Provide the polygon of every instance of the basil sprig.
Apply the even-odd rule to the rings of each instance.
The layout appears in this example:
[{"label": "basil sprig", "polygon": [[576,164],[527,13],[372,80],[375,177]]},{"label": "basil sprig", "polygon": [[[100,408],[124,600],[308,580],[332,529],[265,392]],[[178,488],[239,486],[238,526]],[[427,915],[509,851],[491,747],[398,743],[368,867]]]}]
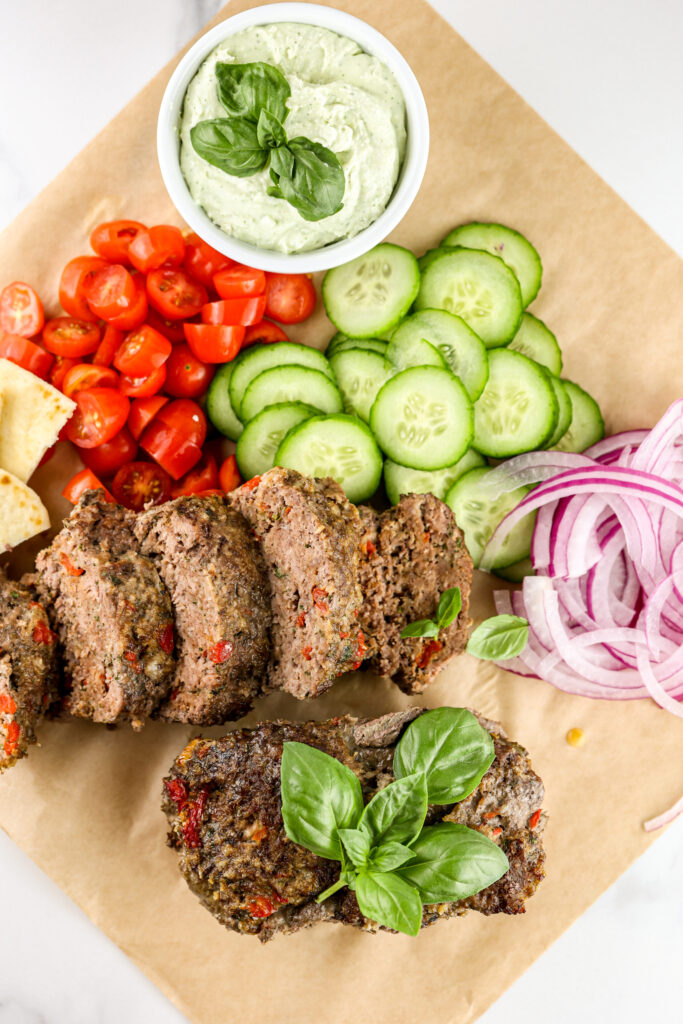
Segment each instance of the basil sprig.
[{"label": "basil sprig", "polygon": [[345,189],[344,172],[336,155],[323,145],[301,136],[288,140],[284,125],[289,112],[287,102],[291,94],[289,82],[277,68],[261,61],[241,64],[216,63],[217,96],[229,116],[199,122],[191,128],[190,134],[193,147],[200,157],[228,174],[240,177],[251,176],[269,165],[272,184],[267,190],[270,196],[286,200],[307,221],[316,221],[331,216],[342,208]]},{"label": "basil sprig", "polygon": [[442,630],[448,628],[457,617],[462,607],[460,587],[454,587],[443,592],[440,598],[435,620],[429,619],[419,620],[404,627],[400,634],[402,638],[416,637],[421,638],[436,638]]},{"label": "basil sprig", "polygon": [[425,827],[428,804],[452,804],[471,794],[494,759],[493,741],[469,710],[454,708],[441,708],[423,714],[409,725],[394,751],[394,781],[382,789],[364,806],[358,777],[334,758],[304,743],[284,743],[281,772],[282,813],[286,834],[293,841],[323,857],[341,861],[339,880],[318,896],[319,903],[347,885],[354,892],[362,915],[385,926],[415,936],[421,927],[423,904],[464,899],[494,882],[510,868],[506,857],[498,846],[476,830],[447,822]]},{"label": "basil sprig", "polygon": [[503,614],[488,618],[483,622],[472,632],[466,648],[467,652],[483,660],[506,660],[517,656],[522,653],[528,641],[529,626],[526,619],[513,615]]}]

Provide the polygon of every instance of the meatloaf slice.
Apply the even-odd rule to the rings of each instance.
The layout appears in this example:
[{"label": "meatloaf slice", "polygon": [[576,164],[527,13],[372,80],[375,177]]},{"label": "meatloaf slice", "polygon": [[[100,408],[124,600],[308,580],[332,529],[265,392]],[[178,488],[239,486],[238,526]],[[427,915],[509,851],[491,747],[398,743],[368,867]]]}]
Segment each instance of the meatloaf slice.
[{"label": "meatloaf slice", "polygon": [[301,698],[314,696],[326,690],[337,676],[360,666],[365,653],[364,639],[359,623],[362,597],[358,578],[360,521],[356,510],[333,479],[311,479],[289,469],[275,468],[247,483],[231,495],[232,502],[247,519],[258,538],[268,567],[273,609],[272,655],[269,671],[269,684]]},{"label": "meatloaf slice", "polygon": [[[257,935],[264,942],[280,933],[290,933],[319,921],[336,921],[374,932],[378,925],[362,916],[353,892],[345,888],[318,905],[314,898],[338,879],[339,863],[319,857],[286,839],[281,816],[280,761],[285,740],[308,743],[339,759],[358,775],[366,801],[392,781],[393,748],[407,724],[423,710],[412,709],[361,722],[349,716],[318,723],[273,722],[231,733],[220,739],[195,739],[180,753],[164,783],[163,807],[170,824],[168,843],[179,852],[180,868],[191,890],[221,923],[237,932]],[[512,867],[500,880],[467,900],[423,907],[423,925],[473,909],[485,913],[523,913],[525,900],[532,896],[544,875],[544,854],[541,838],[545,820],[540,811],[544,793],[542,782],[532,770],[526,750],[507,739],[499,724],[479,718],[494,740],[495,760],[473,794],[459,805],[429,809],[428,824],[442,819],[459,821],[487,835],[505,851]]]},{"label": "meatloaf slice", "polygon": [[269,639],[271,619],[270,596],[266,566],[246,520],[220,496],[186,496],[138,515],[134,527],[142,553],[152,558],[172,598],[175,615],[178,663],[172,691],[161,707],[160,714],[164,719],[208,725],[217,724],[245,714],[262,687],[269,655]]},{"label": "meatloaf slice", "polygon": [[135,513],[105,501],[101,491],[87,491],[49,547],[37,555],[37,589],[49,609],[60,638],[70,685],[63,702],[66,713],[104,723],[130,720],[134,728],[141,728],[143,718],[149,715],[170,688],[174,672],[172,610],[169,595],[151,559],[138,553],[133,528]]},{"label": "meatloaf slice", "polygon": [[36,592],[27,584],[8,580],[2,568],[0,570],[0,772],[10,767],[21,757],[26,755],[28,746],[36,741],[35,728],[56,695],[58,671],[57,638],[50,626],[45,610],[37,601]]},{"label": "meatloaf slice", "polygon": [[[470,626],[468,611],[473,565],[452,512],[446,504],[430,494],[402,496],[397,505],[381,514],[366,506],[359,507],[364,530],[361,542],[360,578],[364,599],[361,621],[364,634],[368,637],[369,665],[381,675],[389,677],[406,693],[419,693],[431,682],[447,660],[464,650]],[[439,598],[444,591],[457,586],[461,589],[462,607],[458,618],[436,638],[401,638],[401,632],[408,623],[436,616]]]}]

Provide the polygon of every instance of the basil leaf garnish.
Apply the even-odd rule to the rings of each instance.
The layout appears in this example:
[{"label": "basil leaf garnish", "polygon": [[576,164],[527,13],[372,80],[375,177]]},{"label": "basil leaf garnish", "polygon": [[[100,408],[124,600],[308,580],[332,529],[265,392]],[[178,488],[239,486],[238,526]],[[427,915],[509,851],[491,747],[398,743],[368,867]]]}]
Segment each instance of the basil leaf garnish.
[{"label": "basil leaf garnish", "polygon": [[374,871],[385,872],[393,870],[411,860],[413,856],[413,852],[411,848],[405,845],[393,841],[383,844],[372,851],[368,864],[369,870]]},{"label": "basil leaf garnish", "polygon": [[275,116],[265,109],[262,109],[259,115],[257,126],[257,137],[260,145],[265,149],[273,149],[276,147],[283,146],[286,142],[286,134],[283,125]]},{"label": "basil leaf garnish", "polygon": [[289,83],[283,74],[275,67],[263,62],[256,62],[237,64],[220,62],[216,64],[217,89],[219,100],[231,116],[245,118],[257,123],[262,110],[266,110],[280,122],[284,122],[288,114],[287,101],[291,94]]},{"label": "basil leaf garnish", "polygon": [[193,126],[190,133],[192,144],[195,150],[204,160],[229,174],[240,177],[249,177],[265,167],[268,159],[268,151],[263,149],[258,140],[256,126],[243,118],[222,118],[200,122]]},{"label": "basil leaf garnish", "polygon": [[462,606],[461,592],[459,587],[454,587],[443,592],[439,601],[437,615],[437,619],[439,630],[448,628],[458,616]]},{"label": "basil leaf garnish", "polygon": [[415,621],[405,626],[402,630],[400,634],[402,638],[417,637],[437,637],[439,632],[439,628],[437,624],[429,619]]},{"label": "basil leaf garnish", "polygon": [[472,632],[466,648],[467,652],[483,660],[504,660],[515,657],[522,653],[528,641],[529,624],[525,619],[512,615],[499,615],[491,617],[483,622]]},{"label": "basil leaf garnish", "polygon": [[292,177],[294,169],[294,158],[289,148],[285,145],[281,145],[272,150],[271,154],[270,173],[272,179],[275,185],[279,184],[277,179],[281,176]]},{"label": "basil leaf garnish", "polygon": [[422,921],[422,902],[418,890],[395,873],[371,872],[361,872],[356,881],[356,895],[361,913],[366,917],[384,926],[412,936],[418,935]]},{"label": "basil leaf garnish", "polygon": [[297,742],[286,742],[283,747],[281,774],[282,817],[287,837],[326,859],[341,860],[342,854],[338,829],[355,827],[363,810],[362,790],[357,776],[347,767],[334,758],[316,748]]},{"label": "basil leaf garnish", "polygon": [[448,804],[462,800],[474,790],[494,759],[494,746],[490,734],[482,728],[474,715],[465,709],[443,707],[424,713],[408,726],[395,749],[393,767],[396,779],[410,777],[417,772],[425,772],[429,803]]},{"label": "basil leaf garnish", "polygon": [[427,786],[425,776],[419,772],[391,783],[377,793],[365,807],[358,828],[369,836],[374,847],[390,842],[395,842],[409,844],[418,835],[426,817],[427,807]]},{"label": "basil leaf garnish", "polygon": [[371,847],[371,840],[367,833],[357,829],[345,828],[338,830],[338,834],[345,852],[355,867],[360,868],[364,866],[367,862]]},{"label": "basil leaf garnish", "polygon": [[497,845],[480,833],[461,824],[443,822],[437,825],[425,827],[411,848],[415,860],[397,869],[397,873],[406,881],[417,887],[424,903],[435,903],[465,899],[496,881],[509,870],[508,858]]},{"label": "basil leaf garnish", "polygon": [[287,145],[294,159],[294,164],[291,176],[280,175],[278,185],[287,201],[308,221],[317,221],[337,213],[343,206],[342,201],[345,189],[344,173],[337,157],[326,147],[303,137],[299,137],[289,140]]}]

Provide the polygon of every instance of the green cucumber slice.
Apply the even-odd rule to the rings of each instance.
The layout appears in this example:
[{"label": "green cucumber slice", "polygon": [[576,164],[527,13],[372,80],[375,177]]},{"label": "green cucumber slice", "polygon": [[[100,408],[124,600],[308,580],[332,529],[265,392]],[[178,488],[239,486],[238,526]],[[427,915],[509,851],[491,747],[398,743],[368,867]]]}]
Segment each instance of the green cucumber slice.
[{"label": "green cucumber slice", "polygon": [[514,274],[500,258],[487,252],[464,248],[458,248],[446,252],[433,260],[423,273],[416,301],[416,309],[442,309],[459,316],[474,330],[488,348],[506,345],[514,336],[518,329],[522,312],[522,302],[519,284]]},{"label": "green cucumber slice", "polygon": [[236,358],[234,371],[230,379],[230,397],[233,409],[244,422],[248,418],[243,414],[242,405],[243,397],[251,382],[262,372],[277,366],[294,364],[312,368],[332,378],[332,372],[325,355],[313,347],[289,342],[280,342],[275,344],[259,345],[247,349]]},{"label": "green cucumber slice", "polygon": [[229,387],[230,381],[235,365],[235,360],[220,366],[215,373],[208,390],[206,400],[206,409],[208,417],[217,430],[232,440],[237,441],[243,430],[243,425],[235,413],[230,400]]},{"label": "green cucumber slice", "polygon": [[552,435],[558,420],[559,406],[546,370],[522,354],[503,349],[489,351],[489,379],[481,396],[474,406],[474,435],[473,446],[484,455],[495,458],[504,458],[542,447],[546,439]]},{"label": "green cucumber slice", "polygon": [[444,469],[431,471],[421,471],[402,466],[389,459],[384,460],[384,482],[388,498],[393,505],[397,504],[403,494],[417,493],[415,494],[431,493],[442,500],[457,479],[472,468],[486,467],[486,460],[471,447],[455,464]]},{"label": "green cucumber slice", "polygon": [[280,403],[269,406],[253,418],[246,426],[237,443],[236,456],[241,475],[246,480],[261,475],[274,466],[276,453],[283,438],[291,429],[308,419],[320,414],[314,407],[297,402],[291,403]]},{"label": "green cucumber slice", "polygon": [[376,352],[358,349],[346,349],[335,353],[330,361],[340,390],[346,411],[359,416],[368,423],[371,409],[377,394],[387,377],[386,363],[383,355]]},{"label": "green cucumber slice", "polygon": [[331,343],[325,353],[328,359],[340,352],[352,349],[356,350],[360,349],[374,352],[385,355],[388,342],[378,339],[353,339],[340,335],[338,341]]},{"label": "green cucumber slice", "polygon": [[461,317],[438,309],[424,309],[406,318],[396,329],[387,352],[387,358],[392,359],[391,346],[403,344],[410,340],[424,339],[439,351],[454,374],[460,378],[471,400],[476,401],[482,393],[488,378],[488,361],[486,347],[478,336]]},{"label": "green cucumber slice", "polygon": [[261,373],[251,381],[244,394],[241,405],[241,414],[246,424],[268,406],[285,402],[301,402],[312,406],[321,412],[334,414],[343,410],[343,402],[337,386],[326,374],[311,368],[298,365],[287,365],[274,367]]},{"label": "green cucumber slice", "polygon": [[554,375],[559,376],[562,371],[562,355],[555,336],[543,322],[532,314],[524,312],[517,333],[507,347],[511,350],[518,351],[544,366]]},{"label": "green cucumber slice", "polygon": [[597,402],[583,389],[575,383],[564,378],[562,382],[570,399],[572,407],[572,418],[570,426],[558,442],[554,443],[553,447],[557,450],[572,452],[581,452],[597,442],[604,436],[605,430],[604,420]]},{"label": "green cucumber slice", "polygon": [[[493,471],[489,468],[471,469],[449,489],[445,499],[455,516],[457,524],[464,533],[466,545],[475,567],[479,566],[485,546],[497,526],[508,512],[513,510],[531,488],[521,487],[492,500],[484,484],[488,475]],[[510,531],[499,553],[488,568],[497,570],[518,562],[529,555],[536,512],[525,518]]]},{"label": "green cucumber slice", "polygon": [[558,403],[558,420],[555,429],[549,439],[545,442],[544,447],[548,449],[553,448],[565,434],[571,424],[573,412],[571,400],[564,384],[560,378],[548,373],[548,379],[555,393],[555,397]]},{"label": "green cucumber slice", "polygon": [[525,558],[507,567],[502,567],[494,570],[495,575],[509,582],[520,584],[525,577],[535,574],[532,562],[530,558]]},{"label": "green cucumber slice", "polygon": [[365,424],[356,417],[342,414],[330,416],[315,417],[290,430],[281,443],[276,455],[275,464],[293,469],[312,477],[331,477],[338,482],[351,502],[361,502],[371,497],[378,487],[382,470],[382,457],[373,435]]},{"label": "green cucumber slice", "polygon": [[437,258],[444,253],[451,251],[454,247],[442,245],[431,249],[425,252],[422,256],[418,258],[418,265],[421,273]]},{"label": "green cucumber slice", "polygon": [[414,300],[420,284],[420,277],[416,258],[409,250],[390,243],[382,243],[363,255],[348,263],[327,272],[322,283],[322,296],[328,316],[335,326],[350,337],[374,337],[394,326],[404,316]]},{"label": "green cucumber slice", "polygon": [[515,230],[499,224],[474,222],[457,227],[447,235],[442,244],[446,246],[463,246],[467,248],[486,251],[501,258],[517,277],[521,290],[523,306],[526,307],[536,296],[540,288],[542,276],[542,265],[540,257],[536,249],[525,237]]},{"label": "green cucumber slice", "polygon": [[444,369],[449,369],[446,359],[437,348],[424,338],[407,334],[401,334],[403,324],[389,343],[386,353],[386,360],[394,372],[417,366],[434,366]]}]

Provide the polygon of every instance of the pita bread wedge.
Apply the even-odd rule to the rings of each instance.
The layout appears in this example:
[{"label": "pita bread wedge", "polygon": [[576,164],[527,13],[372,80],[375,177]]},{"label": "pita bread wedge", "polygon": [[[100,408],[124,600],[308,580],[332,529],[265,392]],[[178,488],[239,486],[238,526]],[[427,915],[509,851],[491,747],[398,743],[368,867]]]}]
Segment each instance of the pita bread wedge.
[{"label": "pita bread wedge", "polygon": [[0,394],[2,398],[2,410],[0,416],[0,467],[25,482],[32,474],[46,450],[56,442],[60,430],[69,419],[76,407],[74,402],[64,396],[60,392],[31,373],[4,359],[0,359]]},{"label": "pita bread wedge", "polygon": [[50,522],[47,510],[36,493],[22,481],[4,469],[0,469],[0,552],[9,550],[50,526]]}]

